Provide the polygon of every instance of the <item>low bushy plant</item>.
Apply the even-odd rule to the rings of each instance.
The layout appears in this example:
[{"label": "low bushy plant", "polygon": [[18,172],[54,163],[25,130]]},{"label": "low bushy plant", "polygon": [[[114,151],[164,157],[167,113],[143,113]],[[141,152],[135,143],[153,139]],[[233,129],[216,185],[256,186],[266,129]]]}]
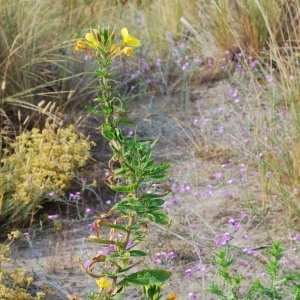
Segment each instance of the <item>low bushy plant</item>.
[{"label": "low bushy plant", "polygon": [[6,157],[1,159],[2,165],[0,175],[0,208],[1,216],[0,221],[6,221],[6,224],[19,222],[32,219],[37,210],[41,207],[43,200],[49,198],[49,193],[54,191],[57,196],[61,196],[70,186],[71,182],[78,172],[79,168],[84,166],[90,157],[90,149],[93,144],[89,139],[80,134],[76,134],[75,127],[71,125],[66,128],[61,128],[54,124],[45,126],[47,127],[41,131],[35,128],[16,137],[15,141],[11,142],[9,149],[5,149],[7,153]]},{"label": "low bushy plant", "polygon": [[31,276],[27,276],[27,271],[21,268],[16,268],[12,271],[8,271],[3,264],[11,261],[10,250],[10,244],[16,239],[21,238],[21,232],[16,230],[11,232],[8,236],[9,244],[0,244],[0,298],[4,300],[40,300],[45,296],[45,292],[37,292],[35,297],[28,292],[28,287],[34,282],[34,278]]}]

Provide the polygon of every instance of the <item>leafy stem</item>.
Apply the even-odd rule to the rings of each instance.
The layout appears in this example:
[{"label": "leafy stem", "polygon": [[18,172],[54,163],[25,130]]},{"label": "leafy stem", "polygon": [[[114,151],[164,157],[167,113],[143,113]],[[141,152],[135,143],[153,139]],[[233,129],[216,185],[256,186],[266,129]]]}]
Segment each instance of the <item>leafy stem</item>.
[{"label": "leafy stem", "polygon": [[[136,286],[141,288],[146,300],[162,299],[160,293],[162,285],[171,275],[169,271],[148,269],[132,273],[133,268],[142,262],[147,254],[140,250],[134,249],[138,244],[144,241],[150,221],[163,225],[170,225],[170,220],[163,212],[164,197],[168,192],[158,193],[157,187],[168,177],[167,171],[170,165],[166,163],[156,164],[151,154],[156,142],[139,142],[136,135],[129,137],[124,136],[119,124],[135,124],[126,118],[126,112],[124,102],[119,96],[119,92],[112,86],[114,74],[111,69],[111,63],[116,57],[124,55],[130,56],[133,52],[132,47],[141,45],[139,40],[131,36],[126,28],[122,28],[122,41],[119,45],[115,41],[115,34],[106,28],[102,28],[99,30],[93,29],[85,35],[86,41],[77,41],[76,51],[84,50],[97,61],[99,68],[95,73],[100,77],[98,86],[93,87],[100,91],[95,100],[96,106],[87,106],[88,110],[104,117],[104,121],[100,127],[101,133],[108,141],[113,154],[108,163],[109,175],[105,181],[112,190],[123,194],[124,198],[106,213],[102,213],[94,223],[95,235],[90,236],[89,241],[110,246],[110,253],[106,255],[100,254],[94,257],[86,269],[80,260],[81,267],[85,273],[95,278],[99,289],[98,295],[100,299],[111,300],[122,299],[126,286]],[[110,227],[110,232],[107,238],[101,236],[102,227]],[[94,273],[93,268],[100,263],[103,267],[103,272],[99,274]],[[95,293],[89,294],[89,299],[93,299]],[[166,299],[176,299],[174,292],[171,298]],[[115,216],[115,220],[111,223],[111,218]]]}]

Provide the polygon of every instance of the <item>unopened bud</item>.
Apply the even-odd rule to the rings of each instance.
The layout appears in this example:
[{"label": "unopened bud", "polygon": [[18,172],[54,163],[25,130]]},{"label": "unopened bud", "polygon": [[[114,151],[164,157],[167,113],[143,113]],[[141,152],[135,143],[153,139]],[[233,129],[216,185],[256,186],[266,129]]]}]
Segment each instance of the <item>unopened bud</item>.
[{"label": "unopened bud", "polygon": [[75,91],[76,90],[70,90],[67,98],[69,101],[71,99]]},{"label": "unopened bud", "polygon": [[51,113],[52,113],[56,105],[55,101],[51,106],[49,110]]},{"label": "unopened bud", "polygon": [[5,90],[6,86],[6,82],[7,81],[3,80],[1,86],[1,90]]},{"label": "unopened bud", "polygon": [[42,100],[42,101],[38,103],[38,106],[39,108],[43,106],[45,102],[45,100]]},{"label": "unopened bud", "polygon": [[51,105],[51,101],[49,102],[48,102],[46,106],[42,111],[43,114],[45,114],[50,106]]}]

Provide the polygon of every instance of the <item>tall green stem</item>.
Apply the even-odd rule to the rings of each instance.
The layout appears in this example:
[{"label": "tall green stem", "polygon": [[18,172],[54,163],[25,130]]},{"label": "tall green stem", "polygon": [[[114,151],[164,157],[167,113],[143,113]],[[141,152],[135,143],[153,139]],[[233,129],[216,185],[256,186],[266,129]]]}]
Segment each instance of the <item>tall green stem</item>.
[{"label": "tall green stem", "polygon": [[[98,104],[96,108],[88,106],[87,109],[104,117],[104,122],[100,127],[102,135],[108,140],[113,155],[109,162],[110,174],[106,182],[113,191],[119,192],[125,195],[122,200],[118,203],[107,213],[101,214],[94,224],[96,235],[91,236],[89,240],[106,245],[114,245],[114,250],[107,255],[98,255],[93,258],[90,266],[87,270],[80,261],[82,269],[91,276],[100,279],[96,281],[100,289],[97,299],[110,300],[120,299],[124,294],[125,286],[134,285],[141,287],[146,299],[158,299],[162,285],[172,274],[168,271],[148,269],[132,273],[133,268],[144,260],[145,252],[133,248],[145,239],[145,224],[152,221],[162,225],[170,225],[170,220],[163,212],[164,197],[167,193],[162,194],[154,192],[150,194],[146,192],[146,188],[154,188],[163,182],[168,176],[167,170],[170,164],[165,163],[155,164],[152,154],[152,150],[156,142],[138,142],[136,135],[132,137],[124,137],[119,124],[132,124],[131,120],[125,120],[123,100],[118,97],[119,93],[112,86],[112,73],[110,69],[111,63],[115,57],[122,55],[132,55],[132,46],[139,46],[140,42],[129,34],[127,28],[121,28],[123,42],[117,46],[114,41],[114,34],[104,28],[100,30],[93,29],[85,35],[87,42],[77,41],[76,50],[84,50],[90,55],[95,48],[97,50],[95,58],[99,65],[99,70],[95,72],[100,77],[98,89],[100,93],[95,100]],[[103,274],[96,274],[92,272],[95,263],[105,263]],[[100,237],[100,230],[102,226],[110,228],[111,232],[108,239]],[[118,216],[113,223],[107,218],[118,212]],[[117,231],[124,235],[121,239],[115,235]],[[134,242],[134,246],[128,247],[130,241]],[[126,218],[126,225],[122,224]]]}]

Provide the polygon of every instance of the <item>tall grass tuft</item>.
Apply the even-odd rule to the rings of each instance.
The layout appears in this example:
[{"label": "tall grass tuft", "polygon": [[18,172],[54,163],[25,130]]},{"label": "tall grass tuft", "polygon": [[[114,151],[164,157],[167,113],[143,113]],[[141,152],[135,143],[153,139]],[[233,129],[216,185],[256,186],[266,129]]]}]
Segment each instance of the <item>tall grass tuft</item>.
[{"label": "tall grass tuft", "polygon": [[200,20],[200,24],[192,23],[198,33],[196,41],[202,55],[206,57],[216,57],[224,54],[224,51],[241,52],[257,56],[261,55],[263,50],[268,49],[271,39],[274,37],[278,45],[282,45],[286,40],[295,38],[298,26],[294,26],[298,20],[298,11],[299,5],[297,1],[259,0],[243,0],[239,1],[219,0],[202,0],[198,2]]}]

